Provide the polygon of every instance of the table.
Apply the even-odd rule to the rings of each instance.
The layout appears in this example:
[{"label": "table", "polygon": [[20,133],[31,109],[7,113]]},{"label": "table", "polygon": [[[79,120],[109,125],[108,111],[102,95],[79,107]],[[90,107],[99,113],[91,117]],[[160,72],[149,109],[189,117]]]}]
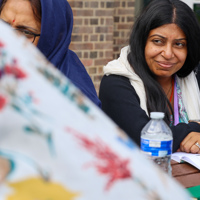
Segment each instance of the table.
[{"label": "table", "polygon": [[191,165],[187,163],[179,163],[175,161],[172,160],[171,162],[172,170],[172,176],[182,185],[186,188],[192,187],[200,185],[200,170],[199,170]]},{"label": "table", "polygon": [[171,160],[172,172],[172,176],[182,185],[186,188],[193,198],[191,199],[200,200],[200,170],[199,170],[188,163],[184,162],[185,163],[179,163],[175,161]]}]

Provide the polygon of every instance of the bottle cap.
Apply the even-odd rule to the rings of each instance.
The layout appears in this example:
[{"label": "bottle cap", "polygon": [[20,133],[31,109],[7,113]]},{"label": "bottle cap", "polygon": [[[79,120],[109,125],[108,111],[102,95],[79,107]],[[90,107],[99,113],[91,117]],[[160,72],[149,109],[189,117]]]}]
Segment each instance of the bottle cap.
[{"label": "bottle cap", "polygon": [[151,118],[154,119],[163,119],[165,115],[163,112],[151,112],[150,115]]}]

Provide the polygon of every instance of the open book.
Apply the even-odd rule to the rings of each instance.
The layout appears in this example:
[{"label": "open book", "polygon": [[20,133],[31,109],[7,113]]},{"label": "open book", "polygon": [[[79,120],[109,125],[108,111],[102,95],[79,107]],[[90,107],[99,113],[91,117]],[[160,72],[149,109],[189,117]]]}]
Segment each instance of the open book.
[{"label": "open book", "polygon": [[180,163],[182,161],[188,162],[189,163],[200,170],[200,154],[196,154],[181,152],[176,152],[172,154],[171,159],[172,159]]}]

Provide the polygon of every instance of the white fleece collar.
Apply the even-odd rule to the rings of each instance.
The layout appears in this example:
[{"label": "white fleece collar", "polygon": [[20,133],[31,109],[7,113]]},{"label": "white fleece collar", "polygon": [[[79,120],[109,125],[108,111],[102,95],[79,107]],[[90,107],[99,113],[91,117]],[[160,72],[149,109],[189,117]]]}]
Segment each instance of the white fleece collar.
[{"label": "white fleece collar", "polygon": [[[118,75],[126,77],[129,79],[131,84],[134,88],[139,97],[140,101],[140,105],[141,107],[146,113],[148,116],[146,101],[146,95],[143,83],[139,76],[135,73],[133,69],[130,65],[127,59],[127,57],[129,50],[129,46],[125,46],[127,47],[122,48],[119,58],[110,62],[103,68],[104,72],[104,74],[108,76],[109,75],[113,74],[114,75]],[[182,92],[182,96],[184,105],[189,118],[190,119],[200,119],[200,93],[197,81],[194,72],[192,72],[185,78],[177,78],[178,83]]]}]

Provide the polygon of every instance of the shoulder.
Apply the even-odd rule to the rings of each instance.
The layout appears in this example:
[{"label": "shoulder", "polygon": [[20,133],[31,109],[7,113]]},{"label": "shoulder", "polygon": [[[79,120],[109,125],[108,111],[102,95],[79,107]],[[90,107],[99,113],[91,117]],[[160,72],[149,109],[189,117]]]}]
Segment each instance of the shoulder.
[{"label": "shoulder", "polygon": [[118,99],[120,102],[120,99],[132,99],[132,101],[135,97],[139,103],[139,98],[134,88],[131,84],[128,78],[118,75],[110,75],[108,76],[104,75],[101,82],[100,87],[99,95],[100,99],[105,98],[110,100],[113,99]]},{"label": "shoulder", "polygon": [[[121,128],[139,145],[140,143],[140,133],[142,129],[146,124],[149,120],[149,117],[147,116],[145,111],[141,108],[140,104],[140,100],[134,88],[131,84],[128,78],[122,76],[116,75],[110,75],[108,76],[104,76],[102,80],[100,88],[99,97],[102,103],[102,110]],[[132,120],[134,119],[141,119],[139,120]]]},{"label": "shoulder", "polygon": [[101,81],[101,87],[108,86],[110,87],[108,88],[113,87],[126,85],[127,86],[131,86],[129,79],[123,76],[117,75],[104,75]]}]

